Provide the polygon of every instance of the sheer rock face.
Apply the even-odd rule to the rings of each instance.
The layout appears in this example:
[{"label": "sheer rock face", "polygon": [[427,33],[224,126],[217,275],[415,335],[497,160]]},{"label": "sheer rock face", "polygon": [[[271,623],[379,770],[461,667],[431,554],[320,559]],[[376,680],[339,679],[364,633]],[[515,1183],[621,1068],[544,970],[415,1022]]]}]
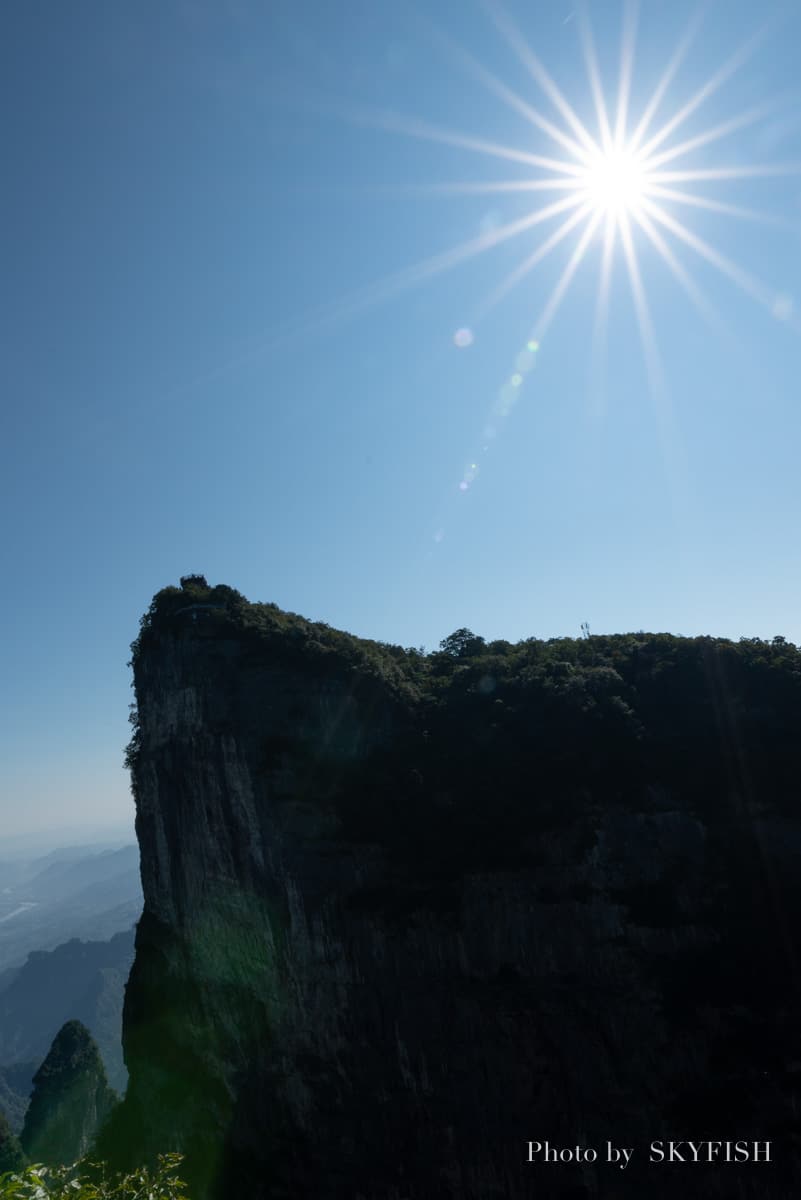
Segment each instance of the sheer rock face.
[{"label": "sheer rock face", "polygon": [[[801,1060],[797,1023],[796,930],[787,925],[800,906],[790,881],[801,840],[800,823],[762,810],[758,820],[733,804],[722,819],[707,819],[697,805],[656,786],[640,788],[639,798],[583,793],[563,814],[556,803],[504,861],[487,850],[492,832],[477,825],[460,870],[436,865],[448,856],[448,823],[462,820],[457,798],[430,784],[397,750],[429,736],[407,695],[335,656],[306,656],[288,633],[260,640],[230,614],[187,612],[154,620],[134,659],[140,731],[134,774],[145,908],[125,1004],[123,1044],[131,1081],[116,1129],[131,1155],[181,1148],[195,1196],[313,1197],[317,1200],[489,1200],[494,1197],[676,1196],[676,1173],[646,1163],[651,1139],[773,1139],[778,1166],[695,1167],[686,1195],[779,1200],[798,1193],[790,1154],[799,1084],[788,1063]],[[603,1166],[533,1165],[526,1161],[530,1139],[561,1147],[634,1147],[626,1173]],[[371,797],[392,795],[394,833],[354,835],[349,796]],[[442,753],[443,770],[466,750],[457,737]],[[437,820],[421,821],[421,789]]]},{"label": "sheer rock face", "polygon": [[21,1138],[23,1148],[31,1161],[55,1165],[72,1164],[88,1151],[99,1128],[115,1104],[116,1097],[109,1087],[99,1052],[88,1030],[79,1022],[74,1020],[66,1023],[56,1036],[45,1060],[34,1077],[34,1086]]}]

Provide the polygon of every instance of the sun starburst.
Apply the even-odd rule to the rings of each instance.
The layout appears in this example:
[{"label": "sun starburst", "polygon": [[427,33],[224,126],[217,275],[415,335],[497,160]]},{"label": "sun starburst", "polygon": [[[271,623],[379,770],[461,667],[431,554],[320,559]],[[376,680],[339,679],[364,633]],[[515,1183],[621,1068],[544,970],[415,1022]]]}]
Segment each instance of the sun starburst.
[{"label": "sun starburst", "polygon": [[[567,238],[575,238],[573,248],[527,339],[526,346],[538,348],[590,246],[601,237],[601,259],[593,346],[595,351],[605,334],[614,258],[617,245],[627,273],[653,396],[662,404],[665,388],[645,280],[638,260],[636,232],[655,250],[701,316],[721,329],[720,317],[670,242],[689,250],[778,318],[795,323],[791,301],[736,264],[694,232],[676,213],[692,208],[750,220],[772,220],[760,213],[699,192],[696,185],[798,173],[798,164],[711,166],[682,165],[682,159],[755,123],[768,113],[770,105],[761,104],[682,139],[681,129],[745,62],[764,36],[764,30],[744,44],[683,102],[669,111],[659,127],[653,125],[700,25],[700,11],[680,40],[642,113],[631,121],[630,96],[634,70],[637,11],[635,0],[624,0],[619,74],[615,104],[608,106],[586,9],[581,12],[578,25],[597,126],[596,134],[580,117],[497,0],[480,0],[491,19],[557,115],[552,120],[512,90],[448,36],[436,31],[440,43],[480,82],[549,139],[558,157],[488,142],[421,123],[407,123],[391,115],[385,118],[386,127],[536,168],[538,174],[528,179],[501,182],[477,181],[445,186],[442,191],[563,193],[563,199],[540,206],[453,252],[471,256],[558,216],[562,220],[495,288],[476,313],[478,321]],[[532,365],[536,358],[524,351],[517,357],[515,371],[496,397],[482,440],[490,440],[521,394],[520,357]],[[427,277],[445,266],[441,256],[418,266]],[[474,463],[459,488],[466,490],[477,470]]]},{"label": "sun starburst", "polygon": [[[618,81],[612,104],[604,87],[587,10],[579,8],[577,26],[594,109],[594,121],[583,121],[498,0],[479,0],[489,18],[551,108],[548,116],[516,91],[425,17],[426,38],[435,40],[475,80],[523,118],[546,140],[545,146],[508,145],[394,113],[338,104],[336,112],[350,121],[433,142],[533,170],[529,177],[503,180],[482,179],[426,185],[403,184],[404,190],[444,194],[529,194],[549,198],[526,213],[408,267],[337,303],[334,320],[351,316],[515,238],[558,221],[476,308],[472,327],[562,244],[569,246],[566,262],[493,405],[481,439],[488,443],[517,402],[525,376],[533,366],[544,337],[589,249],[600,242],[600,263],[592,353],[604,340],[614,264],[619,257],[627,274],[652,390],[658,392],[661,368],[644,275],[638,259],[638,242],[652,247],[703,319],[722,329],[720,316],[676,251],[689,251],[777,318],[799,328],[791,298],[751,274],[698,235],[679,214],[695,210],[741,219],[774,223],[776,219],[703,190],[736,181],[799,174],[798,163],[697,165],[697,154],[766,117],[772,106],[763,103],[692,134],[683,132],[702,107],[748,60],[768,32],[767,26],[741,46],[684,101],[671,103],[677,75],[701,25],[702,7],[688,25],[642,111],[632,112],[631,98],[638,13],[636,0],[623,0]],[[459,488],[467,491],[479,466],[472,462]],[[463,347],[474,342],[472,331],[465,327],[454,343]]]},{"label": "sun starburst", "polygon": [[494,290],[476,312],[476,322],[572,234],[577,242],[528,339],[540,342],[580,262],[598,236],[602,241],[599,306],[606,305],[616,246],[626,266],[635,305],[641,312],[646,285],[634,286],[638,276],[636,233],[650,244],[705,319],[714,319],[712,306],[670,245],[670,239],[689,249],[773,313],[788,314],[780,294],[735,264],[690,229],[676,213],[694,208],[746,219],[772,221],[766,215],[697,191],[697,185],[799,173],[797,163],[682,167],[682,159],[764,118],[770,106],[762,104],[678,141],[681,129],[750,57],[766,34],[764,29],[733,53],[687,100],[671,108],[660,126],[654,125],[700,26],[701,12],[689,23],[642,112],[631,116],[630,93],[635,68],[636,0],[624,0],[619,73],[614,105],[608,105],[588,17],[582,9],[577,23],[595,112],[596,133],[582,120],[498,0],[480,0],[489,17],[555,112],[549,117],[511,89],[450,36],[426,20],[426,31],[478,82],[523,117],[554,146],[553,153],[534,153],[527,147],[505,145],[393,113],[339,106],[340,115],[357,122],[533,168],[539,173],[526,179],[465,181],[407,188],[437,193],[562,193],[559,198],[395,274],[348,300],[351,313],[392,296],[557,217],[562,221]]},{"label": "sun starburst", "polygon": [[[776,313],[776,292],[736,265],[694,233],[674,212],[689,206],[751,219],[762,219],[762,214],[693,191],[693,185],[797,172],[797,164],[681,168],[681,159],[759,120],[769,109],[762,104],[681,141],[674,136],[695,112],[744,64],[764,34],[759,34],[737,50],[689,99],[671,111],[657,130],[653,122],[698,29],[699,16],[688,27],[636,124],[630,122],[629,100],[634,67],[637,9],[633,0],[624,0],[619,77],[615,106],[611,112],[603,86],[589,20],[583,11],[578,24],[597,123],[597,135],[581,120],[497,0],[484,0],[484,5],[501,34],[564,121],[563,128],[554,127],[527,103],[524,110],[508,89],[472,60],[469,64],[479,80],[521,110],[532,123],[570,154],[567,158],[537,164],[542,175],[529,181],[532,190],[565,190],[568,194],[567,208],[579,210],[564,218],[561,228],[568,232],[577,226],[582,258],[592,239],[585,239],[581,219],[597,227],[604,220],[599,306],[606,305],[615,245],[620,244],[642,330],[645,292],[638,266],[634,227],[650,242],[697,309],[709,320],[712,308],[686,269],[682,267],[664,235],[669,234],[758,301]],[[521,279],[562,237],[558,230],[495,291],[491,303]],[[531,333],[539,341],[555,311],[552,295]],[[564,296],[564,272],[554,288],[554,296]],[[577,265],[572,256],[564,270],[572,277]],[[688,192],[675,187],[676,183],[691,187]],[[503,237],[506,226],[496,232]]]}]

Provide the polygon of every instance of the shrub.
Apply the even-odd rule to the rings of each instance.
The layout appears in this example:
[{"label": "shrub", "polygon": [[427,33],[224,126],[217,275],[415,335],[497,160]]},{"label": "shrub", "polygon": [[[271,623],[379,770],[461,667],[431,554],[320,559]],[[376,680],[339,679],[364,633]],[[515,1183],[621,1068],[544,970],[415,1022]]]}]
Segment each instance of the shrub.
[{"label": "shrub", "polygon": [[150,1200],[189,1200],[184,1183],[176,1174],[182,1155],[173,1153],[159,1156],[156,1169],[140,1168],[129,1174],[109,1176],[104,1165],[84,1160],[69,1167],[49,1167],[38,1164],[17,1172],[8,1172],[0,1177],[0,1200],[99,1200],[141,1200],[146,1197]]}]

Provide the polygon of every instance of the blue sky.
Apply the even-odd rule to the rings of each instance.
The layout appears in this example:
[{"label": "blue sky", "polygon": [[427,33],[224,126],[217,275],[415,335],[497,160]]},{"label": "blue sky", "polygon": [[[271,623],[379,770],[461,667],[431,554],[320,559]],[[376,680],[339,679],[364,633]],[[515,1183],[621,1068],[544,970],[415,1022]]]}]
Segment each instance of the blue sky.
[{"label": "blue sky", "polygon": [[[364,636],[431,648],[463,624],[488,637],[577,636],[584,620],[597,631],[656,630],[801,639],[798,464],[801,337],[801,173],[742,174],[801,162],[801,87],[796,80],[801,11],[795,4],[712,2],[652,121],[654,134],[756,34],[762,37],[659,149],[664,150],[747,114],[742,123],[662,169],[737,170],[740,175],[671,185],[714,202],[758,210],[770,223],[663,199],[663,211],[745,274],[727,274],[660,225],[680,265],[717,313],[720,327],[709,326],[632,216],[632,238],[661,364],[649,371],[620,237],[614,247],[606,333],[593,339],[603,242],[600,225],[521,383],[509,382],[582,233],[580,224],[483,316],[496,286],[559,227],[559,215],[428,277],[408,269],[523,218],[566,192],[435,192],[429,186],[549,178],[549,170],[408,131],[417,123],[529,154],[571,160],[565,148],[480,81],[475,62],[559,129],[570,129],[480,2],[457,0],[406,6],[382,0],[122,3],[33,1],[2,7],[0,37],[4,180],[2,239],[3,502],[6,559],[0,672],[1,804],[6,832],[74,822],[112,824],[133,816],[121,755],[128,735],[129,645],[153,593],[189,571]],[[580,40],[581,11],[567,0],[511,4],[507,11],[594,140],[600,136]],[[630,133],[697,8],[683,0],[644,0],[639,13],[630,96]],[[614,114],[624,9],[614,0],[589,4],[605,97]],[[473,342],[459,347],[453,335],[466,327]]]}]

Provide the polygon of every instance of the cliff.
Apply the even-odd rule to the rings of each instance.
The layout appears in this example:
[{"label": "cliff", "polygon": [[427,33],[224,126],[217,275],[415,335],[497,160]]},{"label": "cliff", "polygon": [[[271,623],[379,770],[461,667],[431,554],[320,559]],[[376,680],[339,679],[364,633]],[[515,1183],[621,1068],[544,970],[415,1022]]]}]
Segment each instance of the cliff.
[{"label": "cliff", "polygon": [[[675,1195],[781,1200],[797,1195],[801,1064],[798,961],[801,835],[796,752],[801,721],[801,654],[782,640],[743,643],[642,634],[491,645],[461,630],[432,656],[362,641],[191,578],[157,595],[134,646],[135,728],[130,750],[145,903],[122,1021],[129,1090],[103,1146],[120,1157],[180,1148],[195,1195],[366,1200],[488,1200],[492,1198]],[[652,1139],[771,1140],[774,1162],[660,1167],[647,1162]],[[633,1147],[628,1168],[527,1162],[529,1141],[557,1147]]]}]

